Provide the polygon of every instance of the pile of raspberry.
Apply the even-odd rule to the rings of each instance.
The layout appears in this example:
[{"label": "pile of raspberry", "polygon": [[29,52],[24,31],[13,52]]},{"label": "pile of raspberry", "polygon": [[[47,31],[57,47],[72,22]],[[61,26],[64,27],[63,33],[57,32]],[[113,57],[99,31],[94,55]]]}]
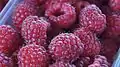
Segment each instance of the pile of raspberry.
[{"label": "pile of raspberry", "polygon": [[23,0],[18,3],[14,9],[12,13],[12,24],[10,25],[1,25],[0,28],[0,67],[111,67],[114,61],[115,56],[120,46],[120,15],[120,9],[119,0]]}]

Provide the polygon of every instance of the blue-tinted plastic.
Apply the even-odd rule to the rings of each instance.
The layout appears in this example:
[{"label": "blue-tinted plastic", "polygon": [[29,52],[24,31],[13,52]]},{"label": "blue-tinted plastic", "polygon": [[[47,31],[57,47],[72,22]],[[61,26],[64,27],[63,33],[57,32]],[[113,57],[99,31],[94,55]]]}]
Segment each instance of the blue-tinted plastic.
[{"label": "blue-tinted plastic", "polygon": [[[0,14],[0,25],[6,24],[10,24],[10,26],[12,22],[11,17],[12,12],[17,4],[21,1],[23,0],[9,0],[9,1],[4,8]],[[120,48],[117,54],[116,53],[116,58],[112,66],[113,67],[120,67]]]},{"label": "blue-tinted plastic", "polygon": [[116,58],[112,66],[113,67],[120,67],[120,48],[117,54],[116,53]]},{"label": "blue-tinted plastic", "polygon": [[20,3],[18,2],[23,0],[9,0],[9,1],[5,7],[2,11],[0,15],[1,19],[0,17],[0,25],[7,24],[5,23],[11,24],[12,20],[11,22],[11,16],[12,12],[17,4],[18,3]]},{"label": "blue-tinted plastic", "polygon": [[4,15],[12,4],[13,0],[9,0],[5,7],[3,9],[0,13],[0,21]]}]

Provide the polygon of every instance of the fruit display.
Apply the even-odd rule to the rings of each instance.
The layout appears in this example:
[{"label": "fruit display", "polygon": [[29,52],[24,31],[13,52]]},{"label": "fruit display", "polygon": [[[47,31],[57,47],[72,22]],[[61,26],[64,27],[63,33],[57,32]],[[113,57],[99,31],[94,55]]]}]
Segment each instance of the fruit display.
[{"label": "fruit display", "polygon": [[[112,67],[113,64],[116,58],[115,59],[118,50],[120,46],[120,9],[119,0],[18,0],[20,1],[13,5],[15,5],[11,12],[6,12],[8,13],[12,13],[8,15],[9,19],[4,22],[6,24],[0,25],[0,67]],[[2,10],[1,7],[2,1],[0,1],[0,10]]]}]

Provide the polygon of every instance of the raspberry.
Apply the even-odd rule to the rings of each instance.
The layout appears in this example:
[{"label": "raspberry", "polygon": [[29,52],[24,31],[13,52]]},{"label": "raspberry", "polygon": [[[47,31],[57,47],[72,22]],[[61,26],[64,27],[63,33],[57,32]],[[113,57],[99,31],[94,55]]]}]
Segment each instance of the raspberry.
[{"label": "raspberry", "polygon": [[56,3],[52,5],[50,5],[50,6],[45,12],[45,16],[49,17],[50,20],[53,21],[54,24],[61,28],[69,28],[73,23],[74,25],[74,23],[76,19],[76,15],[75,8],[69,4],[67,3]]},{"label": "raspberry", "polygon": [[73,5],[75,6],[76,12],[77,14],[75,15],[79,15],[80,14],[80,10],[81,10],[88,5],[89,5],[89,2],[85,1],[79,1],[74,4]]},{"label": "raspberry", "polygon": [[57,61],[57,62],[49,66],[50,67],[76,67],[76,66],[62,61]]},{"label": "raspberry", "polygon": [[0,52],[7,54],[11,54],[17,49],[20,44],[20,38],[18,34],[11,26],[7,25],[1,25],[0,28]]},{"label": "raspberry", "polygon": [[82,54],[84,46],[81,42],[79,38],[73,34],[71,33],[63,33],[61,34],[60,34],[52,39],[50,44],[49,47],[49,51],[51,55],[54,60],[60,60],[69,62],[70,61],[71,62],[75,60],[79,57],[80,54]]},{"label": "raspberry", "polygon": [[11,58],[10,58],[6,56],[2,53],[0,53],[0,67],[13,67],[13,64]]},{"label": "raspberry", "polygon": [[118,12],[113,12],[112,15],[107,16],[107,27],[104,33],[103,32],[103,37],[108,38],[115,38],[119,36],[120,34],[120,13]]},{"label": "raspberry", "polygon": [[21,29],[22,24],[26,17],[30,16],[31,15],[36,15],[37,13],[37,8],[35,8],[35,6],[27,3],[24,1],[23,1],[18,4],[13,12],[12,18],[13,22],[13,24],[14,24],[20,33]]},{"label": "raspberry", "polygon": [[113,62],[113,58],[114,56],[117,52],[119,48],[119,46],[118,48],[116,42],[112,39],[103,39],[102,42],[103,46],[102,44],[101,53],[99,54],[106,56],[108,60],[108,61],[112,63]]},{"label": "raspberry", "polygon": [[74,62],[74,63],[76,66],[77,67],[86,67],[90,64],[91,60],[90,57],[81,57]]},{"label": "raspberry", "polygon": [[38,16],[30,16],[28,17],[24,20],[24,21],[22,25],[22,30],[21,31],[22,35],[25,40],[26,44],[31,44],[36,43],[34,44],[40,45],[46,47],[47,32],[48,27],[49,29],[50,24],[45,20],[41,17],[41,18],[36,17]]},{"label": "raspberry", "polygon": [[36,5],[40,5],[46,2],[46,0],[25,0],[26,2]]},{"label": "raspberry", "polygon": [[99,54],[101,46],[101,44],[95,34],[90,31],[89,30],[88,28],[82,27],[80,28],[79,28],[75,30],[74,29],[74,34],[79,37],[81,41],[84,45],[84,51],[82,55],[85,56],[93,56]]},{"label": "raspberry", "polygon": [[100,9],[95,5],[89,5],[87,6],[81,10],[79,17],[80,23],[82,26],[87,27],[92,31],[98,34],[102,33],[104,30],[106,26],[106,16],[103,14],[102,13]]},{"label": "raspberry", "polygon": [[45,7],[46,9],[50,7],[49,6],[54,4],[57,3],[68,3],[73,4],[77,2],[77,0],[47,0],[45,4]]},{"label": "raspberry", "polygon": [[47,52],[44,47],[33,44],[29,44],[31,45],[28,45],[24,47],[22,47],[18,53],[18,63],[19,67],[48,67],[49,59]]},{"label": "raspberry", "polygon": [[120,9],[120,0],[110,0],[109,4],[112,10],[115,11],[119,11]]},{"label": "raspberry", "polygon": [[107,62],[107,58],[105,56],[97,55],[96,54],[93,64],[92,64],[87,67],[111,67],[109,63]]}]

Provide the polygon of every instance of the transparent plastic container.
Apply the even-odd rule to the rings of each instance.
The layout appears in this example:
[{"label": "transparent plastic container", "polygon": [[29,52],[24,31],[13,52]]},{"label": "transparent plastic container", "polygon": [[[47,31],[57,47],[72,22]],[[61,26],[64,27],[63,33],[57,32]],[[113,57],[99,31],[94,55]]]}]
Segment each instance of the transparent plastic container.
[{"label": "transparent plastic container", "polygon": [[[11,25],[12,24],[11,15],[16,5],[21,1],[24,1],[22,0],[9,0],[9,1],[1,12],[0,15],[0,25],[7,24]],[[115,59],[113,63],[112,67],[120,67],[120,49],[119,49],[117,54],[115,55]]]}]

